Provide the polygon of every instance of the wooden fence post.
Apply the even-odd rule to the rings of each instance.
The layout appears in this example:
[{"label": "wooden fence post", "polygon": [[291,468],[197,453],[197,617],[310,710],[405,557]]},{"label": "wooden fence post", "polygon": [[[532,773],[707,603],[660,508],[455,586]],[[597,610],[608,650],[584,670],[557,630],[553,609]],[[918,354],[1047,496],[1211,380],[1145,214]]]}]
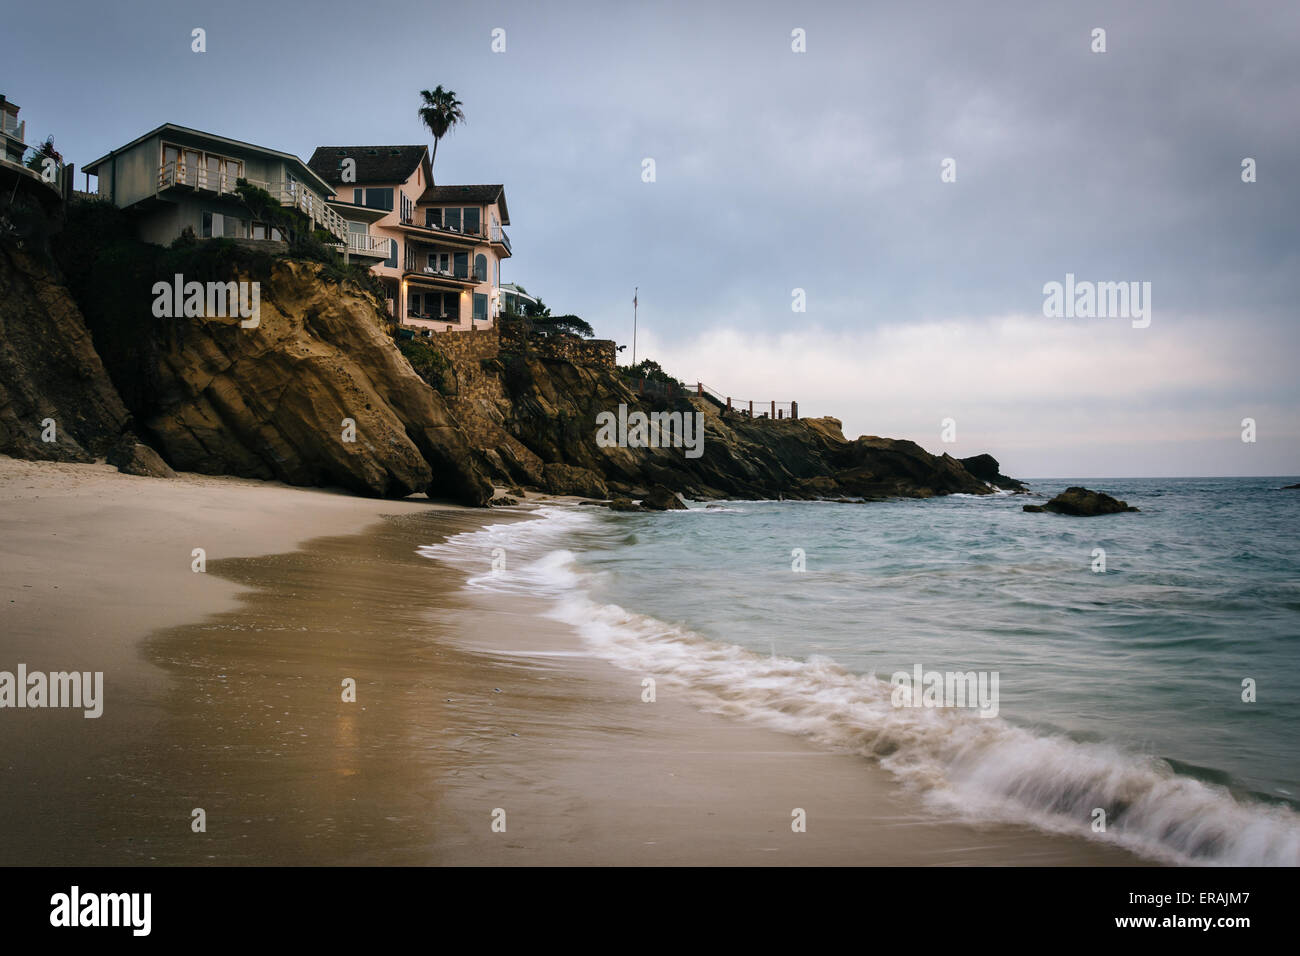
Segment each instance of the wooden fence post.
[{"label": "wooden fence post", "polygon": [[798,406],[797,401],[792,401],[791,403],[792,409],[791,419],[798,419]]},{"label": "wooden fence post", "polygon": [[771,418],[775,420],[776,414],[776,404],[774,400],[771,403]]}]

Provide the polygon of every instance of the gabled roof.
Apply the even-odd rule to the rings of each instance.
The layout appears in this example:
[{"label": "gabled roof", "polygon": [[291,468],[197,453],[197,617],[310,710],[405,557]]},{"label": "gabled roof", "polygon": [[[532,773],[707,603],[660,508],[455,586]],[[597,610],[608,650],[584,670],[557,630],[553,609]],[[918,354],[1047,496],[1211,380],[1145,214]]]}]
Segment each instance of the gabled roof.
[{"label": "gabled roof", "polygon": [[[346,187],[371,184],[381,185],[405,182],[419,165],[426,164],[426,182],[430,179],[428,164],[428,148],[423,145],[395,145],[355,146],[322,146],[317,148],[307,164],[323,179],[334,186]],[[342,178],[342,162],[346,157],[356,161],[356,178],[345,183]]]},{"label": "gabled roof", "polygon": [[153,137],[170,133],[179,134],[193,141],[199,141],[218,149],[234,147],[242,150],[258,152],[274,156],[291,164],[309,181],[323,192],[329,192],[329,183],[323,180],[296,155],[170,123],[164,123],[127,144],[83,166],[83,171],[94,174],[99,166],[116,154],[127,151]]},{"label": "gabled roof", "polygon": [[499,203],[501,211],[502,225],[510,225],[503,184],[480,184],[478,185],[456,185],[434,186],[427,188],[417,201],[422,204],[454,203],[461,202],[469,204],[486,204]]}]

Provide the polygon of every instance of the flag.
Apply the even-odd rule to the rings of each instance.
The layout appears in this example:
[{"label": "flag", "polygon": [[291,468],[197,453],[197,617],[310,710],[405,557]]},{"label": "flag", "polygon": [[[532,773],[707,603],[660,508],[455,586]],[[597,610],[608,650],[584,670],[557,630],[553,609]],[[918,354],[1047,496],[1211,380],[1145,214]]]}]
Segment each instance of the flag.
[{"label": "flag", "polygon": [[637,306],[637,293],[639,289],[638,290],[634,290],[634,308],[638,307]]}]

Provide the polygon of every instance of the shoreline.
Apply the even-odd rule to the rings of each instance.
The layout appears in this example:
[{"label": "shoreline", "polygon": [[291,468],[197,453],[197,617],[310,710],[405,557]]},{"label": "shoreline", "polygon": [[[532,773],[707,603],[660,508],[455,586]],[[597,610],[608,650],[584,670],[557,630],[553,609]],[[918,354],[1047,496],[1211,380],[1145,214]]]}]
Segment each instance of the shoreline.
[{"label": "shoreline", "polygon": [[[592,656],[568,626],[545,618],[535,598],[472,595],[463,589],[464,574],[414,552],[448,534],[524,517],[523,512],[361,498],[252,481],[186,475],[177,481],[128,477],[102,465],[63,465],[0,459],[6,656],[0,668],[105,670],[105,716],[85,721],[79,712],[6,711],[0,813],[14,828],[2,851],[5,864],[242,864],[1053,865],[1123,865],[1143,862],[1123,850],[1021,827],[961,824],[937,818],[878,767],[854,756],[822,752],[799,738],[699,711],[668,694],[644,705],[638,676]],[[209,541],[207,574],[192,573],[189,541]],[[807,811],[807,833],[791,832],[791,811]],[[356,680],[357,702],[341,701],[344,677]],[[207,832],[192,832],[192,809],[204,809]],[[496,810],[505,810],[506,832],[491,828]]]}]

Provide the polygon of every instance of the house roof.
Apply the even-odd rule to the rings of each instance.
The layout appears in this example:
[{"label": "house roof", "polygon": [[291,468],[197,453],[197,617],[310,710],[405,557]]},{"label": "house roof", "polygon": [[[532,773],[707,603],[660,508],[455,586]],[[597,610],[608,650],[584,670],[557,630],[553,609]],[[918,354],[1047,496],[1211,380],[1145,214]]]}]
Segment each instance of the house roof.
[{"label": "house roof", "polygon": [[432,186],[426,189],[419,199],[420,204],[450,203],[485,204],[499,203],[503,225],[510,225],[503,184],[479,184],[477,185],[456,185]]},{"label": "house roof", "polygon": [[296,155],[170,123],[164,123],[127,144],[83,166],[83,172],[95,174],[98,167],[115,155],[129,150],[155,136],[170,134],[211,145],[219,149],[232,147],[271,155],[293,164],[304,177],[326,193],[330,193],[329,183],[322,178]]},{"label": "house roof", "polygon": [[[404,183],[419,164],[428,162],[428,148],[423,145],[354,145],[350,146],[322,146],[317,148],[307,163],[323,180],[335,186]],[[344,158],[356,160],[355,180],[343,181],[341,165]]]},{"label": "house roof", "polygon": [[336,198],[326,200],[327,204],[346,219],[354,221],[362,221],[368,223],[374,223],[388,215],[388,210],[363,206]]}]

